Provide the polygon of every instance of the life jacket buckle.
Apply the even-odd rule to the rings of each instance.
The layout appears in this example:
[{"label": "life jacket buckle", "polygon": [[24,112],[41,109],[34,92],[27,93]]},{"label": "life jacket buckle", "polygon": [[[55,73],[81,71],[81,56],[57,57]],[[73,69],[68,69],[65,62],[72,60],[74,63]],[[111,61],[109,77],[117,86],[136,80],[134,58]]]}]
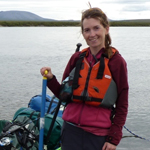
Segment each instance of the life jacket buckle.
[{"label": "life jacket buckle", "polygon": [[86,97],[87,101],[92,101],[92,97],[87,97],[87,99]]},{"label": "life jacket buckle", "polygon": [[91,97],[83,96],[82,95],[82,99],[81,97],[82,101],[92,101],[92,98]]},{"label": "life jacket buckle", "polygon": [[79,58],[84,58],[86,54],[86,52],[82,53],[79,55]]}]

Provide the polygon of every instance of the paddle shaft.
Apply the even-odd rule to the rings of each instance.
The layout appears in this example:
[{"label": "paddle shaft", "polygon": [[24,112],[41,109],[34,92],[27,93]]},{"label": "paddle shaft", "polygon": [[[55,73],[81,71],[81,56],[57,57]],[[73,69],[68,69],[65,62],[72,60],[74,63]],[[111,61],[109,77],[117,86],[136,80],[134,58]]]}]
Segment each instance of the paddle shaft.
[{"label": "paddle shaft", "polygon": [[[45,118],[44,119],[45,113],[45,109],[46,95],[47,80],[47,78],[45,77],[43,77],[42,90],[42,103],[41,108],[40,123],[40,130],[39,145],[39,150],[43,150],[43,149],[44,143],[43,145],[44,137],[44,132]],[[45,71],[45,74],[47,74],[47,71]]]}]

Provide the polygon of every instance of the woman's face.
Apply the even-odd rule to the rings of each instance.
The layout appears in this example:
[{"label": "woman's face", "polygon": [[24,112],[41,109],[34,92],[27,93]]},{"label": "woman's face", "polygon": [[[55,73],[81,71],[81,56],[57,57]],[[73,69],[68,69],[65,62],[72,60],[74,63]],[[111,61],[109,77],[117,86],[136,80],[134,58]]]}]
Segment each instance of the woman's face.
[{"label": "woman's face", "polygon": [[103,26],[98,19],[90,18],[86,19],[84,19],[83,22],[83,29],[82,33],[84,38],[89,46],[91,50],[91,53],[92,51],[94,55],[95,51],[97,53],[101,48],[105,47],[105,35],[107,35],[109,31],[109,27],[104,28]]}]

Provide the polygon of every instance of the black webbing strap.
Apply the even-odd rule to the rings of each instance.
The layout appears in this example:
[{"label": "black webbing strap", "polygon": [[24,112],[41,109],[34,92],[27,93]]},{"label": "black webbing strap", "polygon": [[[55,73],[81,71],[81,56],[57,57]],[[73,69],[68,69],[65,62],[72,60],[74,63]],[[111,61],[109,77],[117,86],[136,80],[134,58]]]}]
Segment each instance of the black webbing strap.
[{"label": "black webbing strap", "polygon": [[47,110],[47,113],[49,113],[52,106],[52,104],[54,100],[55,97],[53,96],[50,102],[49,106]]},{"label": "black webbing strap", "polygon": [[103,77],[105,66],[104,60],[104,56],[102,55],[100,59],[100,64],[97,76],[97,79],[102,79]]},{"label": "black webbing strap", "polygon": [[[37,127],[38,125],[41,112],[40,114],[40,111],[37,117],[36,123],[34,123]],[[30,114],[29,119],[33,120],[32,117],[36,111],[34,111]]]},{"label": "black webbing strap", "polygon": [[30,115],[29,117],[32,121],[32,117],[35,112],[34,110]]},{"label": "black webbing strap", "polygon": [[76,99],[84,101],[91,101],[92,102],[93,101],[98,102],[102,102],[103,99],[97,98],[92,97],[80,96],[73,95],[73,99]]},{"label": "black webbing strap", "polygon": [[74,77],[72,87],[74,89],[78,88],[78,84],[79,74],[82,64],[82,61],[86,54],[86,52],[82,52],[84,53],[81,53],[77,62],[76,65]]},{"label": "black webbing strap", "polygon": [[55,115],[54,113],[53,117],[49,130],[47,134],[46,141],[47,144],[49,141],[49,140],[53,127],[56,120],[56,118],[58,114],[61,103],[60,99],[59,101],[56,108]]}]

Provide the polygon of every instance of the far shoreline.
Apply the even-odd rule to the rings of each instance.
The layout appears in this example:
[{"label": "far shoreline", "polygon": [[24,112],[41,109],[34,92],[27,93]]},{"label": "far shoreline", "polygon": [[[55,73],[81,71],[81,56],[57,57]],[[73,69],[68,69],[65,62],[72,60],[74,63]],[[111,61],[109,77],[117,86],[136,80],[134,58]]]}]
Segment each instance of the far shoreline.
[{"label": "far shoreline", "polygon": [[[80,26],[80,21],[0,21],[0,27],[76,27]],[[128,21],[122,20],[124,21],[110,21],[110,26],[113,27],[118,27],[116,26],[122,27],[120,26],[125,27],[150,27],[150,20],[145,21],[131,20],[126,20]]]}]

